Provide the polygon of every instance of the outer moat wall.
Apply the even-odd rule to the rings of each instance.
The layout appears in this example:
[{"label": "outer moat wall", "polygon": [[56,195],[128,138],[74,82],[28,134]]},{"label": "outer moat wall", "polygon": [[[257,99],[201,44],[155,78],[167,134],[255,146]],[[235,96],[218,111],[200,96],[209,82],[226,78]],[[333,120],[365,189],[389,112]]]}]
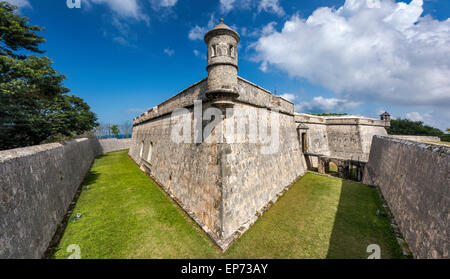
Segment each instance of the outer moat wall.
[{"label": "outer moat wall", "polygon": [[55,143],[15,149],[0,152],[0,258],[42,258],[58,226],[61,222],[78,188],[87,174],[95,157],[107,152],[129,148],[130,139],[123,140],[109,139],[100,140],[84,138],[63,143]]},{"label": "outer moat wall", "polygon": [[376,136],[373,140],[369,161],[365,171],[363,183],[374,185],[379,187],[400,229],[412,252],[416,258],[449,258],[450,233],[449,229],[450,209],[450,147]]}]

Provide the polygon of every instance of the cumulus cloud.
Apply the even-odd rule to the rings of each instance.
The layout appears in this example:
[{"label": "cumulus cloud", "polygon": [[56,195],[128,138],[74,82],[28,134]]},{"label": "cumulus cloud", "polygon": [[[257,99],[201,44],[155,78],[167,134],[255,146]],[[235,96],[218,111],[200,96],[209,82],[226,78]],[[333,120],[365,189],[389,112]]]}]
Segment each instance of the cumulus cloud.
[{"label": "cumulus cloud", "polygon": [[20,8],[31,8],[31,5],[28,0],[4,0],[7,2]]},{"label": "cumulus cloud", "polygon": [[[331,90],[341,98],[359,101],[374,101],[399,105],[450,106],[450,19],[439,21],[427,16],[423,16],[423,0],[413,0],[409,4],[390,0],[346,0],[345,4],[338,9],[323,7],[316,10],[306,20],[295,15],[285,22],[281,31],[276,31],[273,22],[252,46],[256,52],[256,61],[261,62],[261,70],[267,70],[273,66],[286,72],[292,77],[301,77]],[[305,104],[306,108],[313,107],[314,104]],[[332,103],[340,99],[328,99]]]},{"label": "cumulus cloud", "polygon": [[359,102],[349,101],[344,99],[334,98],[326,98],[319,96],[308,101],[304,101],[300,103],[295,105],[295,110],[298,112],[303,112],[320,113],[325,112],[329,113],[334,112],[346,112],[356,107],[361,104]]},{"label": "cumulus cloud", "polygon": [[142,10],[141,6],[139,5],[137,0],[86,0],[82,3],[86,3],[89,6],[93,4],[102,4],[106,5],[117,15],[123,18],[132,18],[137,20],[146,22],[148,25],[149,21],[149,18]]}]

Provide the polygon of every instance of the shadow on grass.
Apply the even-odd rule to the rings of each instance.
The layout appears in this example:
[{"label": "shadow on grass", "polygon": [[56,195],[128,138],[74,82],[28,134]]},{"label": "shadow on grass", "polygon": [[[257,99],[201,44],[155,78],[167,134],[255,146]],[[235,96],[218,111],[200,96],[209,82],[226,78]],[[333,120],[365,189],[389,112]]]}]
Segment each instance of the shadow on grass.
[{"label": "shadow on grass", "polygon": [[[394,233],[390,223],[389,218],[385,217],[382,205],[375,188],[346,180],[342,180],[342,185],[338,208],[336,214],[330,240],[327,258],[343,258],[347,259],[356,258],[365,259],[371,254],[367,252],[367,247],[372,244],[376,244],[380,246],[381,250],[381,258],[402,258],[401,249],[396,241]],[[377,210],[380,210],[381,214],[377,215]]]},{"label": "shadow on grass", "polygon": [[[62,237],[71,218],[73,211],[80,196],[83,191],[88,189],[84,188],[89,185],[94,183],[98,178],[101,174],[99,172],[90,170],[88,174],[84,179],[80,186],[78,188],[73,199],[70,204],[61,222],[58,226],[54,235],[43,257],[45,259],[49,259],[53,258],[56,251],[59,243]],[[103,155],[96,158],[100,158],[105,155]]]}]

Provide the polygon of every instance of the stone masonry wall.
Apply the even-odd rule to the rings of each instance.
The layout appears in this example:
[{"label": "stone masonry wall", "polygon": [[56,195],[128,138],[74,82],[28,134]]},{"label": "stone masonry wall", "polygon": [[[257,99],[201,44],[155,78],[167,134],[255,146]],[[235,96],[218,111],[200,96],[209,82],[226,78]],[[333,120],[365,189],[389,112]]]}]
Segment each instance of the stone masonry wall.
[{"label": "stone masonry wall", "polygon": [[41,258],[48,246],[58,226],[66,212],[79,186],[88,172],[95,157],[105,152],[129,148],[118,139],[116,145],[110,140],[100,140],[83,138],[63,143],[54,143],[9,150],[0,151],[0,258]]},{"label": "stone masonry wall", "polygon": [[[226,248],[229,242],[223,241],[244,225],[248,225],[254,222],[256,213],[260,211],[271,201],[276,199],[278,194],[306,171],[305,163],[301,153],[294,117],[294,104],[271,93],[241,78],[237,78],[240,95],[236,101],[235,108],[260,109],[273,109],[280,112],[280,147],[275,154],[262,155],[260,152],[262,145],[248,142],[211,144],[203,142],[198,144],[174,143],[171,138],[171,132],[176,122],[171,117],[170,111],[179,108],[187,108],[190,112],[190,119],[193,120],[193,105],[196,100],[203,100],[203,112],[210,106],[205,99],[206,84],[205,80],[195,84],[134,120],[133,139],[128,155],[146,172],[150,174],[216,242],[221,248]],[[227,119],[221,123],[225,128]],[[203,120],[203,127],[208,123]]]},{"label": "stone masonry wall", "polygon": [[[307,152],[346,159],[352,159],[364,161],[368,160],[373,135],[387,135],[383,122],[374,119],[355,117],[325,117],[303,114],[295,114],[295,121],[306,126],[309,129],[301,131],[307,133]],[[312,163],[315,168],[317,162],[316,158],[312,157]]]},{"label": "stone masonry wall", "polygon": [[109,139],[100,139],[99,141],[101,150],[101,154],[104,154],[115,151],[129,149],[131,144],[132,140],[131,138],[125,139],[119,139],[111,138]]},{"label": "stone masonry wall", "polygon": [[450,178],[450,151],[449,147],[403,140],[386,137],[375,136],[372,143],[370,158],[364,173],[363,183],[374,185],[379,187],[391,210],[399,227],[413,254],[417,258],[449,258],[450,244],[449,240],[450,196],[449,192]]},{"label": "stone masonry wall", "polygon": [[420,136],[402,135],[389,135],[390,137],[398,139],[416,141],[435,141],[439,142],[440,140],[440,138],[436,136]]},{"label": "stone masonry wall", "polygon": [[[256,213],[261,211],[271,201],[276,199],[278,194],[287,186],[294,182],[306,172],[306,164],[302,155],[295,122],[292,116],[284,114],[280,114],[279,142],[279,146],[274,153],[266,154],[262,153],[263,144],[249,143],[248,138],[242,142],[225,144],[226,149],[222,156],[223,192],[223,238],[228,238],[242,226],[249,226],[257,219]],[[256,110],[257,108],[243,104],[235,105],[236,109]],[[243,121],[234,117],[225,121]]]},{"label": "stone masonry wall", "polygon": [[[150,174],[160,185],[165,191],[174,196],[183,208],[187,212],[195,219],[204,230],[215,238],[219,238],[221,229],[220,212],[221,191],[219,184],[218,146],[204,143],[199,144],[191,143],[174,143],[171,138],[171,131],[176,122],[168,115],[133,127],[133,143],[129,152],[130,157],[141,166],[142,170]],[[193,120],[193,112],[188,116]]]}]

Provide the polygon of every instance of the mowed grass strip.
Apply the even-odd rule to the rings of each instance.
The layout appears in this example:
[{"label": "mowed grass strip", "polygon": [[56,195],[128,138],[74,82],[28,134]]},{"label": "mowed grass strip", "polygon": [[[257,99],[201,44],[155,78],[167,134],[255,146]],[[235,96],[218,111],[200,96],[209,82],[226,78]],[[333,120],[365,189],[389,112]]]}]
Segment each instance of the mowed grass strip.
[{"label": "mowed grass strip", "polygon": [[[74,252],[66,251],[70,244],[77,244],[81,250],[81,257],[86,259],[107,258],[367,258],[366,248],[370,244],[380,244],[382,258],[401,258],[401,251],[398,246],[387,218],[376,216],[376,210],[382,208],[375,189],[356,183],[309,173],[302,178],[261,217],[247,232],[236,241],[230,249],[223,253],[211,242],[207,236],[178,206],[174,204],[154,182],[145,175],[127,155],[127,150],[107,154],[96,159],[89,175],[84,183],[82,191],[63,236],[54,255],[55,258],[66,258]],[[74,218],[79,212],[83,216],[78,220]]]}]

